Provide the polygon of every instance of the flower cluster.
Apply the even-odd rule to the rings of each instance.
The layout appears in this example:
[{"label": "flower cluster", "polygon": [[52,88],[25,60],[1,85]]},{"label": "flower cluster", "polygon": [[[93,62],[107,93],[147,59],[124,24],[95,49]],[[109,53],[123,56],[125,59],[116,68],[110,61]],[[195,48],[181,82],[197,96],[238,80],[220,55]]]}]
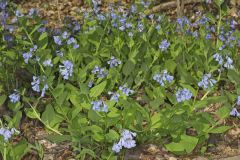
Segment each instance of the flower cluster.
[{"label": "flower cluster", "polygon": [[211,79],[211,74],[204,74],[202,79],[198,84],[199,87],[203,87],[205,89],[210,89],[217,81],[213,79]]},{"label": "flower cluster", "polygon": [[48,59],[43,62],[43,66],[48,67],[53,67],[52,60],[50,59]]},{"label": "flower cluster", "polygon": [[12,103],[16,103],[20,101],[20,95],[15,89],[15,92],[10,95],[9,96],[10,100]]},{"label": "flower cluster", "polygon": [[60,72],[64,79],[67,80],[72,76],[73,68],[73,63],[71,61],[67,60],[65,60],[64,62],[63,60],[63,65],[59,65]]},{"label": "flower cluster", "polygon": [[119,93],[109,92],[108,91],[109,96],[110,94],[111,96],[110,100],[116,100],[114,101],[118,102],[120,95]]},{"label": "flower cluster", "polygon": [[[33,81],[31,82],[32,88],[33,90],[37,92],[41,92],[41,96],[42,97],[44,97],[45,94],[47,89],[49,88],[48,85],[47,83],[46,85],[45,79],[47,78],[43,77],[42,80],[40,77],[34,76],[33,77]],[[44,82],[44,85],[42,89],[42,91],[41,91],[40,86],[41,81],[43,84]]]},{"label": "flower cluster", "polygon": [[228,56],[225,57],[225,60],[221,55],[217,53],[213,55],[214,60],[218,62],[219,65],[224,65],[222,66],[228,69],[233,69],[234,68],[233,64],[233,60]]},{"label": "flower cluster", "polygon": [[135,142],[134,137],[136,137],[136,133],[130,131],[125,129],[121,134],[121,137],[118,143],[114,143],[114,144],[112,148],[113,151],[117,153],[119,153],[123,147],[128,149],[132,148],[136,146],[136,140]]},{"label": "flower cluster", "polygon": [[160,44],[159,47],[161,50],[161,51],[165,51],[169,48],[170,44],[165,38]]},{"label": "flower cluster", "polygon": [[116,67],[121,64],[121,61],[117,59],[113,56],[112,56],[110,60],[106,62],[110,65],[110,68]]},{"label": "flower cluster", "polygon": [[239,105],[240,107],[240,96],[238,96],[237,101],[237,105]]},{"label": "flower cluster", "polygon": [[153,76],[153,80],[154,80],[160,84],[161,86],[165,86],[165,85],[167,82],[170,83],[172,82],[174,78],[172,77],[174,76],[169,75],[167,71],[168,70],[163,70],[163,72],[155,75]]},{"label": "flower cluster", "polygon": [[93,70],[92,71],[93,74],[97,74],[98,79],[99,78],[103,78],[107,76],[108,72],[106,71],[105,70],[105,69],[98,66],[95,66]]},{"label": "flower cluster", "polygon": [[106,104],[101,100],[97,101],[94,101],[90,103],[93,105],[92,108],[94,111],[103,112],[108,112],[108,108]]},{"label": "flower cluster", "polygon": [[10,129],[4,128],[0,128],[0,135],[2,135],[4,139],[4,141],[8,141],[14,134],[15,133],[19,133],[19,131],[18,131],[14,128]]},{"label": "flower cluster", "polygon": [[236,108],[233,108],[230,113],[230,115],[236,117],[240,117],[240,114]]},{"label": "flower cluster", "polygon": [[24,62],[27,64],[28,64],[29,59],[32,58],[33,54],[32,56],[33,52],[35,52],[37,49],[37,45],[34,45],[33,48],[30,48],[30,51],[25,53],[23,53]]},{"label": "flower cluster", "polygon": [[127,96],[128,96],[134,92],[134,91],[129,88],[128,88],[124,85],[125,86],[121,86],[120,85],[119,90],[123,92],[122,93],[126,95]]},{"label": "flower cluster", "polygon": [[191,94],[190,90],[183,88],[185,89],[179,90],[176,92],[176,96],[177,102],[181,102],[191,99],[192,95],[192,92]]}]

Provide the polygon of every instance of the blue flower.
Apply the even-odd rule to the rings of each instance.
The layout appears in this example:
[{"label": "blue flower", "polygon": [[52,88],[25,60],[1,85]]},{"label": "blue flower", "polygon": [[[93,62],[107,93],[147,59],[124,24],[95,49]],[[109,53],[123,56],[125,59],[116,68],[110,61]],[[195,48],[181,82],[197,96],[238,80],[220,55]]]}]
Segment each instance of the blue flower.
[{"label": "blue flower", "polygon": [[44,27],[40,27],[38,30],[38,32],[42,33],[46,32],[46,28]]},{"label": "blue flower", "polygon": [[37,14],[37,10],[35,8],[31,8],[28,13],[28,17],[29,15],[30,17],[34,15],[36,12]]},{"label": "blue flower", "polygon": [[119,143],[114,143],[113,148],[112,146],[112,151],[116,152],[114,153],[119,153],[121,150],[122,149],[122,145]]},{"label": "blue flower", "polygon": [[90,103],[93,105],[92,108],[94,111],[103,112],[108,112],[108,108],[106,104],[101,100],[97,101],[94,101]]},{"label": "blue flower", "polygon": [[44,97],[46,91],[49,87],[48,88],[48,84],[45,84],[43,88],[41,93],[41,97]]},{"label": "blue flower", "polygon": [[173,80],[174,79],[173,76],[169,75],[167,71],[168,70],[165,70],[161,73],[159,73],[153,76],[153,80],[154,80],[160,84],[161,86],[165,86],[166,82],[171,83]]},{"label": "blue flower", "polygon": [[23,53],[24,62],[27,64],[28,64],[30,58],[32,58],[32,53],[30,52],[26,52],[28,53]]},{"label": "blue flower", "polygon": [[132,5],[131,7],[131,11],[132,13],[136,13],[137,9],[136,5]]},{"label": "blue flower", "polygon": [[62,57],[64,56],[62,55],[64,55],[62,51],[58,50],[57,52],[56,50],[56,55]]},{"label": "blue flower", "polygon": [[212,38],[211,34],[209,33],[208,33],[205,38],[206,40],[207,38],[207,40]]},{"label": "blue flower", "polygon": [[177,22],[181,29],[183,29],[185,25],[189,25],[189,20],[185,17],[182,17],[178,18],[176,22]]},{"label": "blue flower", "polygon": [[40,92],[40,77],[33,76],[33,82],[31,82],[32,88],[34,91],[39,92]]},{"label": "blue flower", "polygon": [[74,43],[76,44],[73,45],[74,50],[75,49],[79,48],[79,44]]},{"label": "blue flower", "polygon": [[240,105],[240,96],[238,96],[237,101],[237,105]]},{"label": "blue flower", "polygon": [[121,64],[121,61],[117,59],[113,56],[112,56],[110,60],[106,62],[110,65],[110,68],[116,67]]},{"label": "blue flower", "polygon": [[223,60],[222,56],[217,53],[213,55],[213,57],[215,60],[216,61],[217,61],[219,65],[222,65],[223,64]]},{"label": "blue flower", "polygon": [[12,103],[16,103],[20,101],[20,95],[15,89],[15,92],[10,95],[9,96],[10,100]]},{"label": "blue flower", "polygon": [[199,87],[203,87],[205,89],[210,89],[217,81],[213,79],[211,79],[211,74],[204,74],[202,79],[198,84]]},{"label": "blue flower", "polygon": [[68,80],[70,76],[71,78],[73,70],[73,65],[71,61],[67,60],[63,61],[63,63],[65,65],[59,65],[61,75],[62,75],[65,80]]},{"label": "blue flower", "polygon": [[179,90],[176,92],[176,96],[177,102],[181,102],[191,99],[192,95],[192,92],[191,94],[190,90],[183,88],[185,89]]},{"label": "blue flower", "polygon": [[233,64],[233,61],[230,57],[226,56],[226,61],[224,65],[225,68],[232,69],[234,68],[232,64]]},{"label": "blue flower", "polygon": [[69,36],[68,32],[66,31],[65,30],[62,34],[62,38],[65,39],[67,39]]},{"label": "blue flower", "polygon": [[50,59],[48,59],[44,61],[43,64],[45,67],[53,67],[52,60]]},{"label": "blue flower", "polygon": [[236,108],[233,108],[230,113],[230,115],[236,117],[240,117],[240,114]]},{"label": "blue flower", "polygon": [[114,143],[113,148],[112,146],[112,150],[116,153],[121,152],[119,151],[123,148],[121,147],[124,147],[128,149],[132,148],[136,146],[136,140],[135,142],[134,137],[136,137],[136,133],[130,131],[126,129],[124,129],[121,134],[121,137],[118,143]]},{"label": "blue flower", "polygon": [[127,96],[128,96],[133,93],[135,92],[129,88],[128,88],[124,85],[125,86],[121,86],[120,85],[119,90],[123,92],[122,93],[126,95]]},{"label": "blue flower", "polygon": [[99,78],[103,78],[107,76],[108,72],[107,71],[106,72],[104,68],[100,68],[99,66],[95,66],[93,70],[92,71],[93,74],[97,74],[98,79]]},{"label": "blue flower", "polygon": [[61,40],[60,36],[53,36],[54,41],[57,45],[61,45],[62,44],[62,40]]},{"label": "blue flower", "polygon": [[2,0],[1,2],[0,0],[0,9],[5,10],[7,5],[8,4],[6,0]]},{"label": "blue flower", "polygon": [[140,22],[138,22],[137,27],[139,32],[142,32],[144,29],[144,25]]},{"label": "blue flower", "polygon": [[89,80],[88,86],[90,89],[93,85],[95,83],[91,80],[90,82]]},{"label": "blue flower", "polygon": [[21,17],[24,16],[18,9],[17,11],[16,9],[15,14],[17,17]]},{"label": "blue flower", "polygon": [[108,91],[109,96],[110,94],[111,96],[110,100],[116,100],[114,101],[118,102],[120,95],[119,93],[109,92]]},{"label": "blue flower", "polygon": [[69,45],[73,43],[77,43],[76,42],[75,38],[72,37],[68,39],[67,44]]},{"label": "blue flower", "polygon": [[170,45],[170,43],[165,39],[164,39],[159,46],[159,47],[161,50],[162,51],[166,51]]},{"label": "blue flower", "polygon": [[14,128],[10,129],[4,128],[0,128],[0,135],[2,135],[4,139],[4,141],[8,141],[16,131],[17,134],[19,132]]}]

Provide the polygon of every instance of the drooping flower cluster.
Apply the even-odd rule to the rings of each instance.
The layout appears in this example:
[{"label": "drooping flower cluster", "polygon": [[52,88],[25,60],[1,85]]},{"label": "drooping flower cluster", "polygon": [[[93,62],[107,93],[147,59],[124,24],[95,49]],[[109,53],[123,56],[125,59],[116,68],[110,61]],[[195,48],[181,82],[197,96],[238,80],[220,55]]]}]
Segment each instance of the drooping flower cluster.
[{"label": "drooping flower cluster", "polygon": [[114,101],[118,102],[120,95],[119,93],[109,92],[108,91],[109,96],[110,94],[111,96],[110,100],[116,100]]},{"label": "drooping flower cluster", "polygon": [[105,69],[98,66],[95,66],[93,70],[92,71],[93,74],[97,74],[97,76],[98,78],[102,78],[106,77],[108,73]]},{"label": "drooping flower cluster", "polygon": [[71,61],[67,60],[65,60],[64,62],[63,60],[63,65],[59,65],[60,72],[64,79],[67,80],[72,76],[73,68],[73,63]]},{"label": "drooping flower cluster", "polygon": [[204,74],[202,79],[199,83],[198,81],[198,86],[201,87],[205,89],[210,89],[213,85],[214,87],[214,85],[217,81],[215,79],[211,79],[211,74]]},{"label": "drooping flower cluster", "polygon": [[110,60],[106,62],[110,65],[110,68],[116,67],[121,64],[121,61],[117,59],[113,56],[112,56]]},{"label": "drooping flower cluster", "polygon": [[94,111],[103,112],[108,112],[108,108],[106,104],[101,100],[97,101],[95,101],[91,102],[92,106],[92,108]]},{"label": "drooping flower cluster", "polygon": [[240,107],[240,96],[238,96],[237,101],[237,105],[239,105]]},{"label": "drooping flower cluster", "polygon": [[228,56],[225,57],[225,60],[221,55],[217,53],[213,55],[214,60],[218,62],[219,65],[224,65],[222,66],[228,69],[233,69],[234,68],[233,64],[233,60]]},{"label": "drooping flower cluster", "polygon": [[17,91],[16,89],[15,92],[10,95],[9,96],[10,100],[12,103],[16,103],[20,101],[20,95]]},{"label": "drooping flower cluster", "polygon": [[33,54],[32,56],[33,52],[35,52],[37,49],[37,45],[34,45],[32,49],[31,47],[29,52],[27,52],[23,53],[24,62],[27,64],[28,64],[30,58],[32,58]]},{"label": "drooping flower cluster", "polygon": [[136,137],[136,133],[130,131],[125,129],[121,134],[121,137],[118,143],[114,143],[113,148],[112,146],[112,150],[116,153],[119,153],[123,147],[128,149],[132,148],[136,146],[136,140],[135,142],[134,137]]},{"label": "drooping flower cluster", "polygon": [[9,140],[15,133],[19,133],[19,131],[18,131],[14,128],[11,129],[3,128],[4,127],[0,128],[0,135],[3,136],[5,142]]},{"label": "drooping flower cluster", "polygon": [[165,38],[160,44],[159,47],[161,50],[161,51],[165,51],[169,48],[170,44]]},{"label": "drooping flower cluster", "polygon": [[169,75],[167,71],[168,70],[163,70],[163,72],[161,73],[159,73],[153,76],[153,80],[154,80],[160,84],[161,86],[165,86],[167,82],[168,83],[171,83],[173,80],[174,79],[173,76]]},{"label": "drooping flower cluster", "polygon": [[43,66],[48,67],[53,67],[52,60],[50,59],[48,59],[43,62]]},{"label": "drooping flower cluster", "polygon": [[[41,92],[41,96],[42,97],[44,97],[45,94],[47,89],[49,88],[47,83],[45,81],[46,77],[44,77],[41,79],[40,77],[34,76],[33,77],[33,81],[31,82],[32,88],[33,90],[37,92]],[[43,91],[41,91],[40,86],[41,81],[43,84],[44,84],[42,90]]]},{"label": "drooping flower cluster", "polygon": [[120,86],[119,89],[121,91],[123,91],[121,92],[127,96],[128,96],[133,93],[135,92],[129,88],[126,87],[126,85],[122,86]]},{"label": "drooping flower cluster", "polygon": [[239,117],[240,117],[240,114],[236,108],[235,107],[231,110],[230,115],[230,116]]},{"label": "drooping flower cluster", "polygon": [[176,92],[176,96],[177,102],[181,102],[191,99],[192,95],[193,94],[189,91],[191,90],[189,90],[185,88],[181,90],[179,90]]}]

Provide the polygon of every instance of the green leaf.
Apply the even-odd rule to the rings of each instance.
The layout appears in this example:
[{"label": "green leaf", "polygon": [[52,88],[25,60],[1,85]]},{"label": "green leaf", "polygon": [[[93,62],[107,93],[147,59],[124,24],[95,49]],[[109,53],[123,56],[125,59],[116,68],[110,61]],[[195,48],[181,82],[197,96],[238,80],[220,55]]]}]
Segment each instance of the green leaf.
[{"label": "green leaf", "polygon": [[189,153],[191,153],[196,146],[198,142],[198,138],[191,136],[185,135],[181,135],[181,138],[179,142],[177,143],[173,142],[169,144],[165,145],[168,150],[177,154],[183,154],[184,152]]},{"label": "green leaf", "polygon": [[63,119],[59,117],[55,112],[52,106],[53,105],[48,104],[50,105],[47,105],[44,112],[43,113],[41,118],[44,123],[45,121],[45,123],[50,125],[50,127],[52,127],[56,126],[56,124],[60,123],[62,120]]},{"label": "green leaf", "polygon": [[220,108],[219,108],[216,113],[221,119],[227,118],[228,117],[231,110],[229,106],[224,106]]},{"label": "green leaf", "polygon": [[169,72],[174,73],[174,71],[177,65],[175,61],[171,59],[170,59],[166,61],[165,62],[165,67]]},{"label": "green leaf", "polygon": [[36,112],[36,113],[30,108],[25,108],[25,112],[27,116],[28,117],[34,119],[38,119],[40,117],[40,113]]},{"label": "green leaf", "polygon": [[123,74],[126,76],[130,75],[134,69],[135,67],[135,63],[133,62],[134,61],[129,59],[124,65],[123,68]]},{"label": "green leaf", "polygon": [[60,143],[66,141],[70,141],[72,137],[71,135],[49,135],[45,138],[54,143]]},{"label": "green leaf", "polygon": [[3,105],[7,98],[7,96],[5,95],[1,95],[0,98],[0,107]]},{"label": "green leaf", "polygon": [[90,90],[90,97],[96,97],[100,95],[104,90],[106,86],[107,82],[108,81],[104,81],[98,85],[94,87]]},{"label": "green leaf", "polygon": [[225,97],[227,96],[219,96],[215,97],[210,97],[200,101],[196,102],[197,103],[193,106],[196,108],[202,108],[206,107],[211,104],[218,103],[224,103],[228,101],[229,100]]},{"label": "green leaf", "polygon": [[229,80],[230,78],[231,82],[235,83],[236,85],[240,84],[240,74],[234,70],[230,69],[229,71],[228,69],[228,75],[227,73]]},{"label": "green leaf", "polygon": [[230,129],[231,128],[233,127],[230,126],[219,126],[221,127],[214,128],[209,131],[209,133],[213,133],[217,134],[218,133],[223,133]]},{"label": "green leaf", "polygon": [[225,0],[214,0],[215,4],[219,7],[221,6],[224,1]]}]

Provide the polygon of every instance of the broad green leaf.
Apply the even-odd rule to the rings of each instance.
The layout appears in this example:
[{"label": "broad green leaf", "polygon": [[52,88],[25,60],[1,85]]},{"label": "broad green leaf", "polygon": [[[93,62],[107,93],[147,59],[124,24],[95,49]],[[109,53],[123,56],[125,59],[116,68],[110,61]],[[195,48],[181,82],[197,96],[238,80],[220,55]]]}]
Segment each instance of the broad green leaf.
[{"label": "broad green leaf", "polygon": [[91,89],[90,90],[90,97],[98,97],[104,90],[106,86],[107,82],[108,81],[103,81],[103,82],[99,84]]},{"label": "broad green leaf", "polygon": [[3,105],[7,98],[7,96],[5,95],[1,95],[0,98],[0,107]]},{"label": "broad green leaf", "polygon": [[130,59],[124,64],[123,69],[123,74],[126,76],[130,75],[134,69],[135,67],[135,63],[131,60]]},{"label": "broad green leaf", "polygon": [[228,69],[228,77],[231,81],[232,82],[236,84],[236,85],[240,84],[240,74],[234,70],[230,69],[229,71]]},{"label": "broad green leaf", "polygon": [[223,133],[230,129],[231,128],[233,127],[229,126],[219,126],[221,127],[214,128],[209,131],[209,133],[215,133],[216,134]]},{"label": "broad green leaf", "polygon": [[194,106],[196,108],[202,108],[206,107],[211,104],[218,103],[224,103],[228,101],[229,100],[225,97],[227,96],[218,96],[216,97],[209,97],[203,100],[201,100],[197,102],[196,103]]}]

